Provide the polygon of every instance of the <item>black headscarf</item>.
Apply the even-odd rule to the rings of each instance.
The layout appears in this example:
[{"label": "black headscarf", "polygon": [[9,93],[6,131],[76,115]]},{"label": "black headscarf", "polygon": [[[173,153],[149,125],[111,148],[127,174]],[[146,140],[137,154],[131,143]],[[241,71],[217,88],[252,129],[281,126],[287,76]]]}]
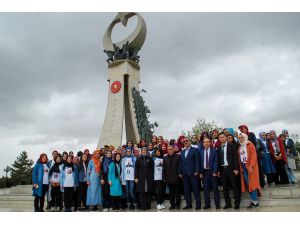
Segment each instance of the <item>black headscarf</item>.
[{"label": "black headscarf", "polygon": [[[71,167],[73,172],[74,170],[73,157],[70,156],[68,156],[66,161],[64,162],[63,169],[65,169],[65,167]],[[71,163],[68,163],[67,161],[69,157],[71,157],[72,159]]]},{"label": "black headscarf", "polygon": [[[60,173],[60,169],[59,167],[62,163],[62,157],[59,153],[54,159],[54,163],[55,162],[53,166],[51,168],[49,172],[49,176],[51,176],[53,172],[54,173]],[[61,158],[61,162],[59,163],[56,162],[56,160],[59,156]]]},{"label": "black headscarf", "polygon": [[[120,166],[121,161],[121,154],[120,153],[116,153],[114,156],[115,171],[115,174],[116,178],[119,178],[122,171],[121,164]],[[120,161],[118,161],[117,162],[116,157],[118,154],[120,157]],[[121,168],[120,169],[120,174],[118,171],[117,167]]]}]

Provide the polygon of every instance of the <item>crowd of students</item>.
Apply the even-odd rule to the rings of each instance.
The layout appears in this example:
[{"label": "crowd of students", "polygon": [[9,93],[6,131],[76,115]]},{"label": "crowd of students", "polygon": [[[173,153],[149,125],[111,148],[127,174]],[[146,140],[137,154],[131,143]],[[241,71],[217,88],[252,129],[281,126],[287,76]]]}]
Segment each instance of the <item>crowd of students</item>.
[{"label": "crowd of students", "polygon": [[216,209],[221,209],[220,202],[219,186],[222,186],[225,202],[223,209],[233,208],[229,192],[230,187],[233,191],[234,209],[239,210],[242,192],[248,191],[250,196],[249,210],[259,206],[258,197],[262,194],[261,189],[267,184],[293,184],[297,182],[294,172],[296,168],[295,159],[297,155],[293,140],[289,137],[289,133],[284,129],[278,138],[274,129],[268,133],[260,131],[258,140],[246,125],[240,125],[240,135],[231,128],[227,128],[220,132],[216,130],[201,133],[198,138],[195,134],[190,138],[182,135],[177,139],[166,140],[161,136],[153,135],[151,143],[141,140],[138,144],[128,141],[125,145],[115,148],[111,145],[94,151],[92,156],[88,149],[78,152],[75,156],[72,151],[60,154],[57,150],[52,152],[53,159],[49,161],[46,154],[41,154],[34,167],[32,176],[33,184],[34,206],[36,212],[44,211],[45,196],[47,196],[47,207],[52,211],[79,211],[87,210],[92,211],[118,211],[124,208],[146,210],[151,209],[151,201],[155,196],[158,210],[165,209],[164,203],[167,195],[170,202],[169,210],[181,209],[181,194],[184,193],[185,205],[182,210],[192,209],[191,192],[195,198],[195,210],[201,209],[201,193],[203,189],[204,201],[204,210],[211,208],[210,191],[214,192],[214,202]]}]

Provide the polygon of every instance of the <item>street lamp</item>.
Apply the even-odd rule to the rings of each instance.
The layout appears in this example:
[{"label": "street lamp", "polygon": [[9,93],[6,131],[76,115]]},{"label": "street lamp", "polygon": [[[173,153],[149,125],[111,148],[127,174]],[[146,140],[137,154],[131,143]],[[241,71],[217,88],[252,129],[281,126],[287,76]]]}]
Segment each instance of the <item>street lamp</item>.
[{"label": "street lamp", "polygon": [[5,167],[4,171],[6,174],[6,181],[5,185],[6,189],[8,185],[8,175],[7,177],[8,173],[9,171],[10,173],[10,169],[11,170],[9,166],[6,166],[6,169]]}]

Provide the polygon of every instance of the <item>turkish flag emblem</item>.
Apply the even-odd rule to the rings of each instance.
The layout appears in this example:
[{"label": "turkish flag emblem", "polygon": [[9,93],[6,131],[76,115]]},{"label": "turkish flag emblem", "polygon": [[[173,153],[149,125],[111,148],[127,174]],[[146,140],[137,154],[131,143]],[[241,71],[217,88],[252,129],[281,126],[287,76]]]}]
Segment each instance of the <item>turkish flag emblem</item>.
[{"label": "turkish flag emblem", "polygon": [[121,88],[121,82],[119,81],[114,81],[111,86],[111,91],[114,93],[120,92],[119,91]]}]

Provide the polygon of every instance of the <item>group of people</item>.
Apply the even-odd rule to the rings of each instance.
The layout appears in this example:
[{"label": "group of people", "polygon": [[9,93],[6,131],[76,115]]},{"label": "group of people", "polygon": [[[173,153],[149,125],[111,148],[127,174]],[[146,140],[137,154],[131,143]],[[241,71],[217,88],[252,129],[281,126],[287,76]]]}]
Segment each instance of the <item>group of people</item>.
[{"label": "group of people", "polygon": [[262,194],[261,189],[267,184],[285,184],[298,182],[293,171],[296,169],[295,160],[297,153],[287,130],[283,130],[278,137],[273,129],[268,133],[260,131],[258,139],[245,125],[240,125],[240,135],[231,128],[226,128],[221,131],[202,132],[199,136],[193,135],[189,138],[183,135],[176,139],[167,140],[160,136],[153,135],[151,143],[141,139],[138,144],[128,140],[126,145],[116,147],[107,145],[91,154],[88,149],[74,155],[73,151],[60,153],[56,150],[52,152],[53,159],[49,160],[45,153],[41,154],[34,167],[32,177],[33,183],[34,207],[37,212],[44,211],[45,196],[47,196],[47,206],[52,211],[67,211],[88,210],[118,211],[124,208],[146,210],[151,209],[151,201],[155,196],[158,210],[165,209],[164,203],[167,195],[170,202],[169,210],[181,209],[181,194],[184,194],[185,204],[183,210],[192,209],[192,203],[191,192],[195,198],[195,210],[201,209],[201,190],[204,194],[204,210],[211,208],[210,191],[214,193],[214,202],[216,209],[221,209],[220,202],[219,186],[222,186],[225,203],[223,209],[233,208],[229,192],[228,190],[233,189],[234,206],[236,210],[240,208],[241,192],[249,191],[250,197],[249,210],[259,206],[258,197]]}]

